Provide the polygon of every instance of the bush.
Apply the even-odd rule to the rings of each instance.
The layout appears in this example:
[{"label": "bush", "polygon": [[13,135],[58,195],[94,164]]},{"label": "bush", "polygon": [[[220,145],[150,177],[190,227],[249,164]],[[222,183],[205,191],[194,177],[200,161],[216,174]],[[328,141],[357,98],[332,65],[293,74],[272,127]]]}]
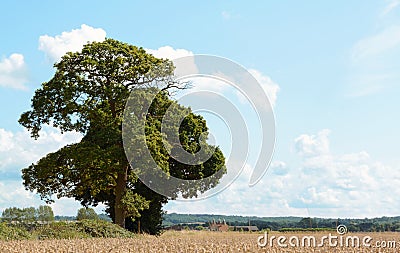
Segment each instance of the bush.
[{"label": "bush", "polygon": [[8,225],[4,223],[0,223],[0,240],[13,240],[34,239],[38,239],[42,240],[47,239],[72,239],[95,238],[133,238],[135,234],[110,222],[102,220],[84,220],[76,222],[53,222],[46,224],[31,224],[29,233],[25,228],[12,225]]},{"label": "bush", "polygon": [[101,220],[82,220],[77,222],[54,222],[47,225],[40,226],[36,227],[32,233],[35,238],[42,239],[71,239],[94,238],[132,238],[134,234],[114,224],[107,221]]},{"label": "bush", "polygon": [[130,238],[134,237],[134,234],[123,228],[117,225],[107,221],[101,220],[83,220],[76,223],[76,226],[81,230],[91,237],[115,238]]},{"label": "bush", "polygon": [[34,231],[32,231],[33,236],[37,238],[38,239],[77,239],[87,238],[91,237],[89,236],[83,231],[78,230],[75,224],[74,223],[60,222],[53,222],[46,225],[36,227]]},{"label": "bush", "polygon": [[4,223],[0,223],[0,240],[17,240],[30,239],[31,237],[31,235],[25,230],[21,228],[13,226],[9,226]]}]

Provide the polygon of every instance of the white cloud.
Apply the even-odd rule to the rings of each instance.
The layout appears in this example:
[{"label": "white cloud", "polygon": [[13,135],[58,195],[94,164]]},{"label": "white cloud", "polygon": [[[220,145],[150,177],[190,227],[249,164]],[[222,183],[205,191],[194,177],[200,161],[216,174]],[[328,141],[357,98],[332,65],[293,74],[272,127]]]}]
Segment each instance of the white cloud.
[{"label": "white cloud", "polygon": [[99,28],[94,28],[88,25],[82,24],[80,29],[74,29],[69,32],[62,32],[61,35],[57,35],[54,37],[47,35],[40,36],[39,41],[39,50],[44,51],[47,56],[52,62],[56,62],[60,60],[63,55],[68,52],[76,52],[81,50],[86,43],[91,42],[98,41],[102,41],[106,38],[106,33],[103,29]]},{"label": "white cloud", "polygon": [[[36,208],[41,205],[47,205],[44,201],[40,200],[39,196],[32,192],[25,190],[24,186],[20,180],[8,180],[0,183],[0,215],[4,209],[11,207],[25,208],[26,207],[32,207],[32,206]],[[68,198],[64,198],[58,199],[54,197],[55,202],[50,205],[52,208],[55,215],[59,215],[74,216],[77,214],[77,210],[83,206],[77,201],[73,199]],[[99,204],[97,207],[93,207],[97,214],[105,213],[105,207],[103,204]]]},{"label": "white cloud", "polygon": [[13,88],[18,89],[25,90],[28,88],[24,85],[28,82],[26,67],[24,60],[24,55],[15,53],[6,58],[2,59],[0,62],[0,86]]},{"label": "white cloud", "polygon": [[259,71],[254,69],[249,69],[249,71],[259,83],[262,87],[266,93],[270,101],[272,107],[275,107],[276,102],[277,98],[277,94],[279,91],[279,85],[274,82],[270,77],[265,75]]},{"label": "white cloud", "polygon": [[[186,58],[187,57],[194,56],[194,52],[184,49],[175,49],[170,46],[164,46],[157,49],[151,49],[145,48],[146,52],[158,58],[167,59],[172,60],[176,68],[175,69],[175,75],[181,77],[186,77],[187,73],[191,75],[194,75],[198,73],[198,70],[194,61],[194,59]],[[206,79],[200,77],[201,81],[199,83],[198,80],[195,83],[191,77],[190,80],[191,82],[196,84],[190,91],[191,92],[198,89],[199,85],[198,84],[201,83],[201,87],[205,88],[207,91],[209,86],[214,86],[211,84],[215,83],[215,80]],[[187,91],[180,93],[181,96],[187,93]],[[190,81],[184,78],[185,79],[180,81]]]},{"label": "white cloud", "polygon": [[[247,164],[238,178],[224,191],[210,198],[198,201],[191,202],[181,201],[170,201],[165,208],[170,213],[174,212],[179,213],[206,213],[232,215],[246,215],[269,216],[282,216],[288,214],[300,216],[304,214],[303,210],[290,207],[286,199],[282,198],[283,194],[288,194],[285,192],[286,186],[285,176],[269,177],[268,174],[257,184],[254,187],[248,188],[248,180],[253,170],[251,166]],[[271,182],[270,178],[273,178],[273,182]]]},{"label": "white cloud", "polygon": [[335,154],[331,152],[329,144],[329,130],[325,129],[313,135],[303,134],[296,138],[295,143],[303,143],[297,149],[297,154],[301,161],[298,166],[288,165],[282,161],[273,161],[270,169],[260,182],[250,189],[247,184],[248,175],[252,170],[251,166],[246,165],[243,172],[236,181],[223,192],[211,198],[192,203],[173,201],[165,207],[169,212],[188,213],[210,213],[265,216],[290,216],[335,217],[355,217],[362,218],[366,217],[389,216],[398,215],[399,204],[396,198],[400,193],[398,186],[400,182],[400,170],[373,160],[369,154],[365,151],[343,154]]},{"label": "white cloud", "polygon": [[69,132],[62,135],[59,130],[49,127],[45,127],[40,133],[41,136],[36,140],[32,139],[29,132],[25,130],[15,133],[0,128],[0,172],[11,172],[14,170],[19,170],[28,165],[35,162],[49,152],[53,152],[66,145],[72,143],[79,141],[81,138],[81,134],[74,132]]},{"label": "white cloud", "polygon": [[330,151],[328,135],[329,130],[324,130],[315,135],[310,135],[304,134],[295,139],[296,146],[298,153],[303,160],[299,171],[297,175],[299,181],[296,185],[296,189],[293,189],[298,195],[288,203],[295,203],[300,206],[303,205],[314,210],[314,215],[333,216],[338,215],[342,216],[355,217],[393,215],[400,206],[394,203],[388,195],[388,192],[395,195],[400,194],[400,191],[396,187],[400,179],[400,171],[372,160],[369,154],[365,151],[340,155],[334,154]]},{"label": "white cloud", "polygon": [[5,208],[12,207],[17,207],[21,208],[31,206],[37,206],[39,201],[38,197],[35,194],[25,190],[21,182],[22,181],[11,180],[7,180],[9,181],[0,182],[0,214]]},{"label": "white cloud", "polygon": [[385,16],[391,12],[396,8],[399,6],[400,2],[400,0],[393,0],[389,2],[385,7],[381,14],[381,16]]},{"label": "white cloud", "polygon": [[[184,77],[188,74],[192,75],[198,73],[198,70],[193,58],[188,56],[194,56],[193,52],[185,49],[175,49],[170,46],[164,46],[157,49],[145,49],[147,53],[149,53],[158,58],[168,59],[172,61],[176,67],[174,72],[175,76],[180,77]],[[180,81],[190,81],[185,79]]]},{"label": "white cloud", "polygon": [[13,136],[13,133],[11,132],[9,132],[3,129],[0,129],[0,152],[4,152],[9,150],[13,148],[14,145],[12,140]]},{"label": "white cloud", "polygon": [[295,139],[295,147],[297,152],[301,155],[308,156],[312,156],[321,155],[329,153],[329,141],[328,137],[330,133],[330,130],[326,129],[325,129],[321,131],[316,135],[309,135],[305,134],[301,135]]},{"label": "white cloud", "polygon": [[[250,141],[249,146],[249,153],[259,154],[262,143],[262,137],[269,138],[268,134],[265,129],[273,126],[272,108],[276,103],[279,86],[268,77],[259,71],[254,69],[246,70],[236,64],[231,62],[227,59],[210,56],[188,57],[193,55],[191,51],[181,49],[177,50],[168,46],[153,50],[147,49],[147,52],[151,53],[158,57],[166,57],[174,60],[176,68],[175,74],[179,71],[178,77],[188,77],[184,81],[191,81],[194,87],[176,93],[174,97],[178,102],[186,106],[190,106],[194,112],[207,112],[206,114],[215,114],[230,130],[235,129],[236,125],[241,126],[241,120],[243,120],[245,125],[243,131],[248,132]],[[231,140],[229,134],[223,133],[220,135],[216,134],[216,136],[224,136],[219,144],[223,147],[226,154],[231,152]],[[218,133],[221,128],[216,121],[211,120],[203,113],[208,122],[213,122],[209,126],[212,132]],[[237,115],[236,120],[232,121],[227,120],[233,115]],[[284,167],[281,171],[276,173],[284,173]],[[251,127],[245,129],[246,125]],[[251,180],[255,180],[254,175]]]},{"label": "white cloud", "polygon": [[[186,59],[183,63],[179,61],[179,58],[195,55],[193,52],[185,49],[175,49],[170,46],[164,46],[155,50],[151,49],[146,49],[147,52],[159,58],[165,58],[176,61],[174,63],[178,65],[176,72],[177,76],[195,75],[199,72],[195,62]],[[193,88],[180,94],[183,95],[188,93],[202,91],[209,91],[216,92],[219,94],[227,91],[232,90],[233,86],[216,79],[208,77],[189,78],[193,83]],[[269,77],[265,75],[258,70],[254,69],[249,69],[248,72],[256,79],[267,95],[272,107],[274,107],[276,103],[279,86]],[[215,77],[235,83],[234,77],[225,76],[223,73],[214,73]],[[240,91],[236,90],[235,93],[238,99],[242,103],[246,103],[246,99]],[[266,102],[264,101],[251,101],[259,106]],[[246,92],[251,92],[251,90],[246,90]],[[253,96],[257,98],[261,96]]]},{"label": "white cloud", "polygon": [[[69,198],[62,198],[58,199],[54,198],[55,202],[49,205],[52,207],[54,214],[56,215],[76,216],[78,209],[82,208],[83,206],[77,201],[73,199]],[[92,207],[96,212],[98,214],[105,213],[105,211],[106,207],[102,204],[97,205],[99,206],[93,207]]]},{"label": "white cloud", "polygon": [[323,191],[317,190],[315,187],[311,187],[306,189],[304,196],[300,197],[301,201],[305,204],[319,207],[323,206],[324,207],[333,207],[339,204],[340,202],[336,193],[336,192],[331,189],[324,189]]},{"label": "white cloud", "polygon": [[170,46],[164,46],[155,50],[153,49],[145,49],[147,53],[149,53],[153,55],[158,58],[162,58],[166,59],[173,60],[177,58],[185,57],[186,56],[190,56],[194,55],[193,52],[189,51],[185,49],[175,49]]},{"label": "white cloud", "polygon": [[[37,140],[32,139],[26,130],[14,133],[0,128],[0,172],[2,176],[0,183],[0,211],[5,208],[13,206],[21,207],[34,206],[38,206],[44,204],[36,194],[25,190],[22,184],[22,180],[18,180],[15,176],[20,175],[22,169],[37,161],[48,153],[53,152],[68,144],[74,143],[80,141],[81,135],[75,132],[69,132],[62,135],[58,129],[50,127],[45,127],[40,133],[41,137]],[[77,212],[70,213],[70,204],[74,200],[64,201],[60,201],[56,200],[55,206],[57,211],[56,214],[62,215],[66,214],[73,215]]]},{"label": "white cloud", "polygon": [[289,169],[286,163],[282,161],[275,161],[271,162],[269,170],[272,173],[278,175],[285,175],[287,174]]}]

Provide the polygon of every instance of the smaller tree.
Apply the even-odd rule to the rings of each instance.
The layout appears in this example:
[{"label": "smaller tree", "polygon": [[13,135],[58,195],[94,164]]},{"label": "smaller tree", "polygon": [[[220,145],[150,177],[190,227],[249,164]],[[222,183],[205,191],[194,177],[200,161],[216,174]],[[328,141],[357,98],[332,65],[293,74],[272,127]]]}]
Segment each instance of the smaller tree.
[{"label": "smaller tree", "polygon": [[20,208],[14,207],[9,207],[11,208],[6,208],[2,213],[2,220],[10,223],[15,222],[20,222],[22,219],[22,211]]},{"label": "smaller tree", "polygon": [[23,208],[21,211],[21,221],[25,223],[30,223],[36,221],[36,209],[33,207],[29,207],[27,208]]},{"label": "smaller tree", "polygon": [[304,218],[299,221],[298,226],[301,228],[312,228],[314,223],[313,219],[309,217],[305,218]]},{"label": "smaller tree", "polygon": [[88,207],[84,208],[80,208],[78,211],[77,216],[77,220],[83,220],[87,219],[91,220],[95,220],[99,219],[99,218],[96,212],[91,208],[87,208]]},{"label": "smaller tree", "polygon": [[43,205],[39,206],[36,212],[37,220],[39,221],[43,221],[47,222],[54,221],[54,215],[53,211],[51,207],[47,205]]}]

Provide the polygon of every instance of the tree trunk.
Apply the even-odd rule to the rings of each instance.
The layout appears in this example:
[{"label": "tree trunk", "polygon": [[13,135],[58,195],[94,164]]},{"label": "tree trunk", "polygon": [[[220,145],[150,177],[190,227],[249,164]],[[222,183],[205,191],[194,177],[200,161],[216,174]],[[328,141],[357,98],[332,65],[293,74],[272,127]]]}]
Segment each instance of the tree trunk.
[{"label": "tree trunk", "polygon": [[115,193],[115,204],[114,208],[115,212],[115,223],[124,228],[125,228],[125,211],[123,207],[121,205],[121,201],[124,193],[126,189],[127,177],[127,169],[124,170],[126,171],[118,173],[116,182]]}]

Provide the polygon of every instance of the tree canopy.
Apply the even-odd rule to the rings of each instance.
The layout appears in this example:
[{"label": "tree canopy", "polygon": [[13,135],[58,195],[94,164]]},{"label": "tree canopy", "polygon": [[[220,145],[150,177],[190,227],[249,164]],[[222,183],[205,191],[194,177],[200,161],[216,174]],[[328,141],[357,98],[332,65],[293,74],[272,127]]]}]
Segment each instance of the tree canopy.
[{"label": "tree canopy", "polygon": [[[76,131],[82,133],[83,137],[79,143],[68,145],[53,153],[48,154],[36,163],[22,170],[25,188],[40,194],[41,198],[49,202],[53,201],[52,196],[75,198],[85,206],[103,203],[108,206],[107,211],[115,222],[124,228],[126,219],[132,230],[140,230],[140,223],[132,226],[132,222],[138,222],[142,219],[149,221],[142,225],[142,231],[157,233],[161,224],[162,214],[162,205],[168,202],[167,197],[155,192],[137,178],[133,168],[150,169],[148,161],[140,159],[140,154],[148,150],[160,169],[170,175],[183,179],[197,179],[206,178],[218,172],[220,176],[210,181],[208,185],[198,185],[198,189],[186,189],[182,187],[175,189],[177,195],[180,191],[186,197],[195,196],[198,191],[203,192],[215,185],[226,170],[224,157],[219,148],[207,144],[205,149],[210,158],[203,163],[185,164],[177,160],[174,151],[181,145],[188,153],[196,153],[205,143],[200,137],[209,134],[205,121],[201,116],[193,114],[190,109],[177,104],[169,95],[169,91],[174,88],[183,88],[184,84],[173,81],[173,64],[169,60],[159,59],[137,47],[111,39],[100,42],[95,42],[85,45],[81,52],[68,53],[55,65],[56,71],[52,79],[45,83],[36,91],[32,101],[32,109],[22,114],[19,122],[30,131],[33,138],[38,138],[43,125],[48,124],[65,131]],[[133,143],[145,139],[145,145],[127,152],[135,152],[134,159],[128,160],[125,153],[122,137],[122,125],[124,121],[124,110],[129,96],[134,98],[135,108],[145,108],[147,103],[151,103],[144,115],[132,114],[128,120],[135,122],[142,117],[145,121],[145,136],[137,136],[141,133],[134,133]],[[176,119],[183,119],[180,125],[172,130],[179,132],[179,143],[163,143],[163,133],[161,128],[163,117],[171,106]],[[156,94],[152,100],[148,101],[150,94]],[[134,131],[135,123],[130,127]]]},{"label": "tree canopy", "polygon": [[2,220],[10,223],[15,222],[30,223],[36,221],[46,222],[53,221],[54,219],[54,214],[52,208],[49,206],[44,206],[40,205],[36,210],[34,207],[20,208],[14,207],[6,208],[2,213]]},{"label": "tree canopy", "polygon": [[92,220],[98,220],[99,218],[97,214],[93,208],[85,207],[83,207],[78,210],[76,218],[78,220],[83,220],[87,219]]}]

